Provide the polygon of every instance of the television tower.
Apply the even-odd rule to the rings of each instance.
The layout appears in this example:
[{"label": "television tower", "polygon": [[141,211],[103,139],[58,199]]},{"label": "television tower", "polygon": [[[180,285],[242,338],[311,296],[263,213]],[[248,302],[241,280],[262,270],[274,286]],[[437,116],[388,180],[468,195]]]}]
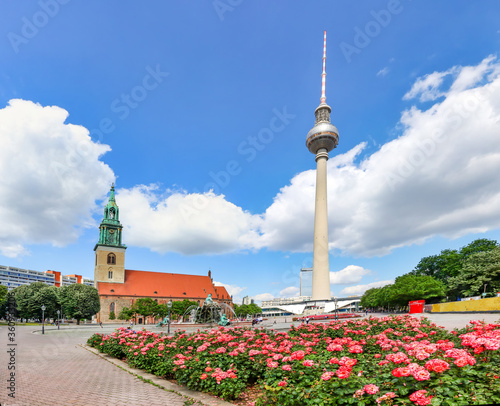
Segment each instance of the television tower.
[{"label": "television tower", "polygon": [[322,87],[320,104],[315,111],[315,126],[308,132],[306,140],[306,145],[309,151],[315,155],[315,160],[317,164],[314,232],[313,251],[313,270],[312,293],[312,300],[327,301],[331,299],[329,269],[328,228],[327,195],[327,161],[329,158],[328,152],[332,150],[337,146],[339,137],[338,130],[330,121],[331,108],[326,103],[326,95],[325,91],[326,75],[325,67],[326,61],[326,30],[324,32]]}]

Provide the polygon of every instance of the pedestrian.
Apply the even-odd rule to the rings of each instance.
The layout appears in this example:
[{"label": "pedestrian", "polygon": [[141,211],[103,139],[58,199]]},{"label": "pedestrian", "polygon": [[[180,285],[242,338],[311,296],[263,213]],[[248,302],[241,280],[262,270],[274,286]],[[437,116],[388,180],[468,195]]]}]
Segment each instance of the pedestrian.
[{"label": "pedestrian", "polygon": [[308,325],[310,320],[309,317],[306,317],[306,325]]},{"label": "pedestrian", "polygon": [[130,329],[134,328],[133,327],[133,321],[131,321],[130,325]]},{"label": "pedestrian", "polygon": [[103,328],[102,321],[100,321],[99,324],[101,328]]}]

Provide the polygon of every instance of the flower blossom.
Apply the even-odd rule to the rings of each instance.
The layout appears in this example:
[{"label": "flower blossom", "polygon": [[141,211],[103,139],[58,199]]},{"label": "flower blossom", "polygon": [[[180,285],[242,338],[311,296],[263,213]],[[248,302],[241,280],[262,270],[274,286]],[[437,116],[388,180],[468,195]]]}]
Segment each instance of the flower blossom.
[{"label": "flower blossom", "polygon": [[433,396],[430,396],[426,397],[427,391],[425,390],[418,390],[410,395],[409,398],[410,400],[420,406],[426,405],[431,403],[431,400]]},{"label": "flower blossom", "polygon": [[425,363],[425,368],[430,371],[435,371],[433,372],[441,373],[448,369],[449,369],[449,363],[443,360],[439,359],[432,359],[434,360],[430,360]]},{"label": "flower blossom", "polygon": [[373,384],[367,384],[369,385],[365,385],[363,389],[369,394],[377,394],[375,393],[379,392],[379,387]]}]

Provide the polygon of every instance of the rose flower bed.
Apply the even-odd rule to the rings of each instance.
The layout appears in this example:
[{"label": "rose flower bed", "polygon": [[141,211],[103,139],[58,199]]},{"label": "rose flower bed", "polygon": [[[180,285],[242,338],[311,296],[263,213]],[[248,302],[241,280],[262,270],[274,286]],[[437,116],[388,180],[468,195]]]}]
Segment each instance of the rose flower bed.
[{"label": "rose flower bed", "polygon": [[136,333],[122,328],[109,335],[95,334],[88,340],[88,344],[107,354],[127,361],[129,365],[178,382],[192,389],[211,393],[227,400],[242,399],[247,388],[259,388],[260,397],[247,404],[288,406],[349,404],[358,405],[451,405],[492,404],[500,402],[500,324],[485,324],[475,321],[463,330],[450,333],[425,319],[417,319],[407,315],[359,320],[349,320],[303,325],[286,332],[278,332],[245,328],[222,328],[189,334],[178,332],[172,337],[143,330]]}]

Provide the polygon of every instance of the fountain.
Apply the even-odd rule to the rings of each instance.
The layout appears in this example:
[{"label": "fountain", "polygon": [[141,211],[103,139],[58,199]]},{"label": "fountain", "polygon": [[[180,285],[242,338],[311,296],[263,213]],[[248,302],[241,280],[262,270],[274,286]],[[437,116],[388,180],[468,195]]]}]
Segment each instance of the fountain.
[{"label": "fountain", "polygon": [[209,294],[201,307],[194,305],[189,307],[185,312],[183,316],[184,321],[188,316],[189,321],[198,324],[218,324],[224,326],[229,324],[228,314],[230,318],[236,318],[234,311],[230,306],[224,303],[220,304],[212,300],[211,294]]}]

